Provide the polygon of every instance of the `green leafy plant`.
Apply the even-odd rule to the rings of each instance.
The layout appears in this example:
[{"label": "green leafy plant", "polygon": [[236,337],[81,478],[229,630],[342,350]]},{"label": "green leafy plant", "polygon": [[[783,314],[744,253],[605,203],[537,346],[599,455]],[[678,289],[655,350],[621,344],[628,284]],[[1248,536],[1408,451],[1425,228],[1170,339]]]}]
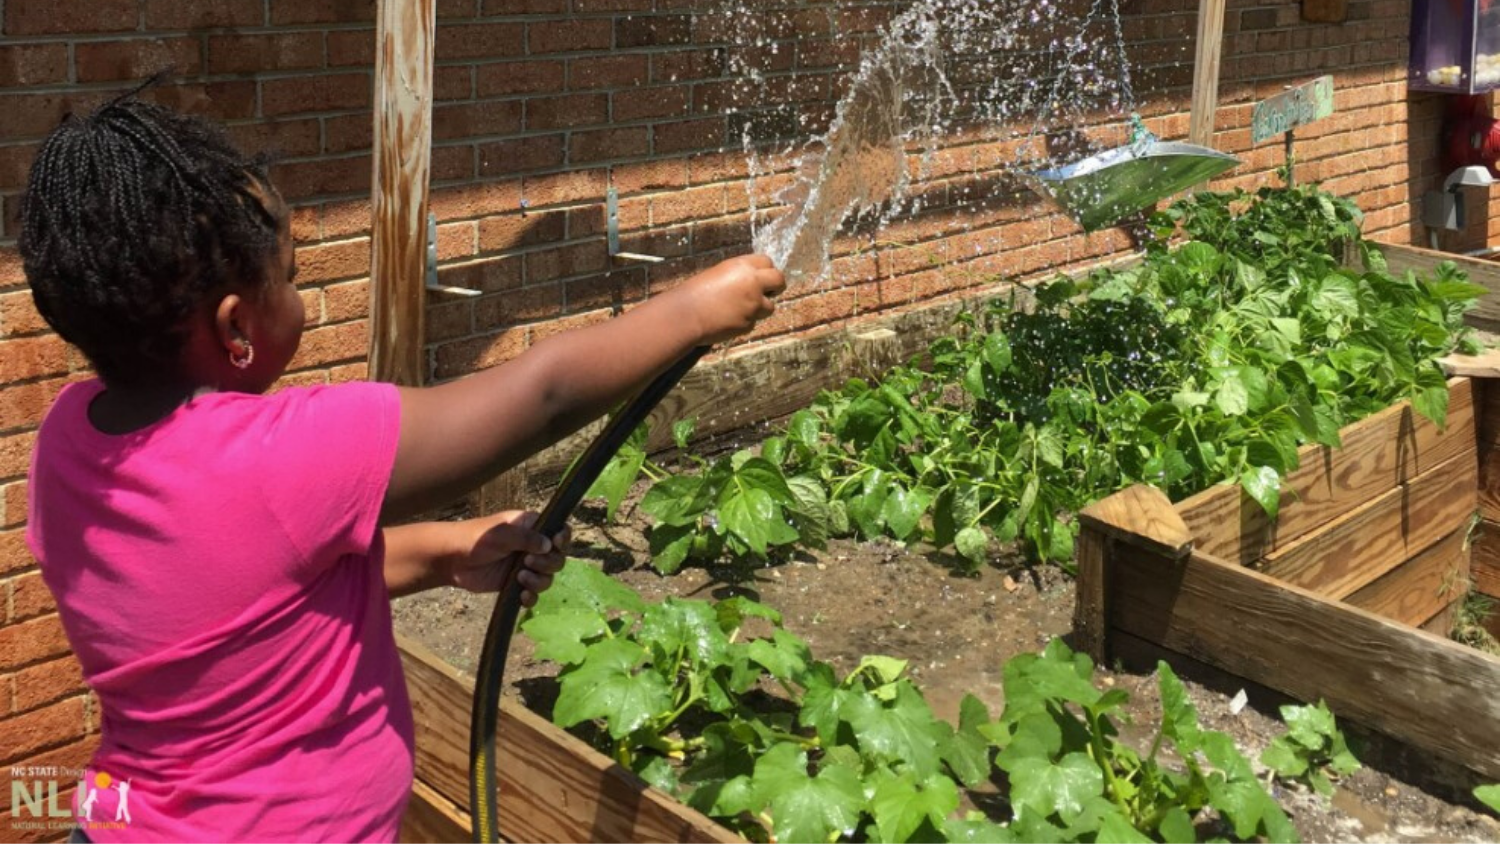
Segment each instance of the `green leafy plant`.
[{"label": "green leafy plant", "polygon": [[[798,413],[753,456],[749,450],[658,481],[641,505],[656,521],[651,538],[662,570],[727,553],[765,558],[772,549],[847,535],[928,541],[955,549],[967,567],[983,565],[994,543],[1020,542],[1038,559],[1069,561],[1076,529],[1069,514],[1132,483],[1152,483],[1179,499],[1219,482],[1236,482],[1274,518],[1280,506],[1282,478],[1297,467],[1301,445],[1338,446],[1340,427],[1403,399],[1440,425],[1446,415],[1447,383],[1436,359],[1454,349],[1472,347],[1461,317],[1483,291],[1446,264],[1430,280],[1390,274],[1379,252],[1360,239],[1358,209],[1312,185],[1241,193],[1200,193],[1154,218],[1162,233],[1181,231],[1190,239],[1176,248],[1154,242],[1138,267],[1097,271],[1081,281],[1063,278],[1037,288],[1027,308],[1013,298],[961,317],[953,335],[934,342],[928,354],[874,382],[855,378]],[[1358,254],[1365,269],[1347,267],[1345,254]],[[650,466],[622,457],[621,469]]]},{"label": "green leafy plant", "polygon": [[1349,749],[1346,739],[1337,726],[1336,719],[1323,701],[1315,705],[1285,705],[1280,711],[1288,732],[1276,738],[1260,757],[1260,762],[1282,780],[1300,783],[1325,796],[1331,796],[1334,790],[1333,778],[1346,776],[1359,769],[1360,763]]},{"label": "green leafy plant", "polygon": [[[1129,698],[1124,691],[1096,687],[1091,660],[1055,640],[1042,654],[1018,656],[1004,667],[1005,710],[997,719],[971,694],[962,701],[958,725],[936,718],[901,660],[870,655],[844,676],[813,657],[804,641],[784,628],[779,613],[741,597],[714,602],[675,599],[650,604],[585,562],[571,560],[522,625],[540,657],[560,665],[553,721],[579,731],[641,777],[757,841],[1197,841],[1200,827],[1237,839],[1295,840],[1295,831],[1226,734],[1201,729],[1184,687],[1164,664],[1158,668],[1164,712],[1149,753],[1142,755],[1119,739],[1115,719]],[[1001,785],[1005,806],[990,815],[959,811],[964,789]],[[1161,758],[1170,745],[1180,762],[1170,767]]]}]

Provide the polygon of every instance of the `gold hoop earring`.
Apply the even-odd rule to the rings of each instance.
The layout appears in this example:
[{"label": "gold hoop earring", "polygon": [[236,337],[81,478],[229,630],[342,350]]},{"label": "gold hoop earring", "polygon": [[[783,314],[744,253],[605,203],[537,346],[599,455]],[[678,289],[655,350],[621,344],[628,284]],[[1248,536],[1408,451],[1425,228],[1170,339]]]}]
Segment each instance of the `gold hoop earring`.
[{"label": "gold hoop earring", "polygon": [[231,353],[230,358],[233,365],[237,368],[243,370],[249,367],[252,363],[254,359],[254,352],[253,347],[249,342],[245,342],[244,345],[245,352],[244,357],[239,357]]}]

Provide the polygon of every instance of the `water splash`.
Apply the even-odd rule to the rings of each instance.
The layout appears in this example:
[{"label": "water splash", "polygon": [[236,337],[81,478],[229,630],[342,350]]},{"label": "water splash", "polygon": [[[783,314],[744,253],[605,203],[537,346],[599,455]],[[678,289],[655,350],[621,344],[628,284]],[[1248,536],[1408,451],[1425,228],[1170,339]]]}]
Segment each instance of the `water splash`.
[{"label": "water splash", "polygon": [[[1035,169],[1075,160],[1105,145],[1122,143],[1131,98],[1128,71],[1114,44],[1119,25],[1113,0],[919,0],[876,31],[847,33],[835,44],[860,44],[859,64],[841,82],[844,93],[830,115],[813,107],[787,109],[785,78],[805,71],[780,66],[775,58],[803,46],[788,34],[797,32],[794,10],[779,13],[735,5],[728,10],[740,24],[729,68],[742,82],[737,100],[750,167],[754,247],[782,266],[792,284],[817,282],[828,273],[830,248],[852,219],[866,221],[873,238],[896,218],[921,213],[926,205],[950,207],[1005,192],[1026,193],[1016,184],[983,184],[930,198],[918,190],[937,151],[955,146],[1005,150],[1011,161],[976,163],[961,176],[993,178],[998,168]],[[790,179],[766,207],[761,182]]]},{"label": "water splash", "polygon": [[906,145],[937,130],[942,121],[939,109],[954,93],[945,73],[939,22],[931,5],[918,5],[895,19],[879,48],[865,55],[846,95],[838,104],[833,124],[815,151],[800,160],[796,177],[775,199],[793,210],[756,232],[755,249],[771,257],[793,282],[816,279],[825,273],[829,249],[846,218],[885,208],[890,214],[909,190],[911,179],[906,157]]}]

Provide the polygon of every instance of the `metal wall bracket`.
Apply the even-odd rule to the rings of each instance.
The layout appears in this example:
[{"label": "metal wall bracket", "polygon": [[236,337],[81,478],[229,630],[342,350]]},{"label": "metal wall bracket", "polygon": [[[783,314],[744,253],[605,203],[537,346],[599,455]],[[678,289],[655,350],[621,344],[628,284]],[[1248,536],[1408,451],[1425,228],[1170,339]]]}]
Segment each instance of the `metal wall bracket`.
[{"label": "metal wall bracket", "polygon": [[607,189],[606,198],[606,212],[607,242],[608,252],[611,257],[623,260],[631,260],[649,263],[659,263],[665,261],[663,257],[620,251],[620,236],[619,231],[618,208],[619,203],[617,190],[612,185]]},{"label": "metal wall bracket", "polygon": [[427,230],[425,276],[424,288],[429,291],[469,297],[476,297],[481,295],[482,291],[439,284],[438,278],[437,218],[435,214],[429,213],[427,219]]}]

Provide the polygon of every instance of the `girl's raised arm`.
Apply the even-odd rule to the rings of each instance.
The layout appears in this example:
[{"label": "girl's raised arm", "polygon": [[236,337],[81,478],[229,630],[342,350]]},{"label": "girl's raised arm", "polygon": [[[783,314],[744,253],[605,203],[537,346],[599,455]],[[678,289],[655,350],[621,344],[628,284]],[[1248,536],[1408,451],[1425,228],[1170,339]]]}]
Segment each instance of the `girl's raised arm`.
[{"label": "girl's raised arm", "polygon": [[401,430],[395,463],[382,511],[384,522],[431,510],[462,495],[599,417],[696,346],[718,342],[745,332],[773,311],[772,298],[785,287],[782,275],[765,256],[748,256],[725,261],[672,290],[603,324],[548,338],[511,362],[464,379],[430,388],[406,388],[401,390]]}]

